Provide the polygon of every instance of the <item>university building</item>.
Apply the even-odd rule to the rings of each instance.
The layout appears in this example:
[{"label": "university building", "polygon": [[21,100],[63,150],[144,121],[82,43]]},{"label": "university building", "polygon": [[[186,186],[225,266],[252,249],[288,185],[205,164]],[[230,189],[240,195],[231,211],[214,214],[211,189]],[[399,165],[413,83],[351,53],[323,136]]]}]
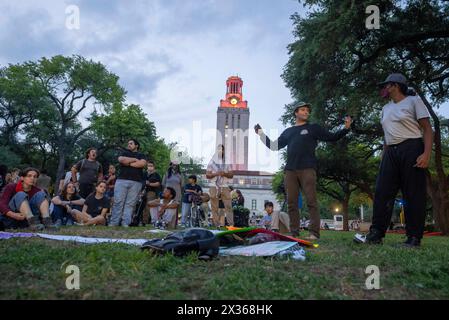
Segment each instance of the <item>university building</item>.
[{"label": "university building", "polygon": [[[216,146],[222,144],[225,148],[225,154],[226,162],[231,163],[234,173],[234,177],[231,186],[235,189],[240,190],[245,200],[245,207],[249,209],[251,213],[262,214],[265,202],[270,201],[275,204],[275,210],[279,210],[280,206],[277,202],[272,187],[272,181],[274,176],[272,173],[248,170],[248,134],[253,134],[249,130],[250,109],[248,107],[248,102],[244,100],[243,91],[243,81],[240,77],[232,76],[227,79],[226,84],[226,92],[225,99],[221,100],[217,112],[217,129]],[[204,173],[200,178],[202,183],[204,192],[208,192],[211,184]]]}]

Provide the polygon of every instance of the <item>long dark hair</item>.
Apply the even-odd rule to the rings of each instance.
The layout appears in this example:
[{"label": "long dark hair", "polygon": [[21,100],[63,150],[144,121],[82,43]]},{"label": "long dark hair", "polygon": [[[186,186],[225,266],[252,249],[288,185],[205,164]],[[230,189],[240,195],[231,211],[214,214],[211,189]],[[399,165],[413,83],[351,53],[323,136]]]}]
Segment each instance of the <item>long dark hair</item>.
[{"label": "long dark hair", "polygon": [[[180,166],[179,164],[175,164],[172,162],[171,161],[168,169],[168,175],[167,173],[168,178],[172,178],[170,177],[174,174],[173,173],[177,173],[181,175],[182,175]],[[178,169],[177,172],[174,171],[173,168],[175,165]]]},{"label": "long dark hair", "polygon": [[220,146],[222,150],[222,155],[221,159],[222,157],[222,162],[225,163],[225,148],[223,144],[219,144],[217,147],[217,150]]},{"label": "long dark hair", "polygon": [[70,184],[73,185],[75,191],[73,195],[72,194],[72,198],[78,195],[78,193],[74,183],[70,181],[66,184],[64,186],[61,192],[60,196],[64,198],[64,199],[68,199],[67,196],[67,191],[68,187]]},{"label": "long dark hair", "polygon": [[409,87],[405,84],[401,83],[394,83],[392,84],[397,84],[401,93],[406,96],[416,96],[417,93],[416,93],[414,89]]}]

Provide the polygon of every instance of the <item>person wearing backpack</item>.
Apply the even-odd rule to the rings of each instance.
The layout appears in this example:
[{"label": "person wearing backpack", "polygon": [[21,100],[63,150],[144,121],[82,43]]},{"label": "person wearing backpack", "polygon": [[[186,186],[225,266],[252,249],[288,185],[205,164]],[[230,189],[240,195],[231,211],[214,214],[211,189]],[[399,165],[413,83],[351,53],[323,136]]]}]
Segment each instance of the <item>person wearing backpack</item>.
[{"label": "person wearing backpack", "polygon": [[[85,200],[95,189],[95,184],[103,179],[103,170],[101,164],[96,160],[97,154],[97,150],[94,148],[89,148],[85,154],[85,158],[77,162],[71,169],[72,173],[72,181],[75,183],[79,182],[79,195]],[[77,174],[79,171],[79,180],[78,182]]]}]

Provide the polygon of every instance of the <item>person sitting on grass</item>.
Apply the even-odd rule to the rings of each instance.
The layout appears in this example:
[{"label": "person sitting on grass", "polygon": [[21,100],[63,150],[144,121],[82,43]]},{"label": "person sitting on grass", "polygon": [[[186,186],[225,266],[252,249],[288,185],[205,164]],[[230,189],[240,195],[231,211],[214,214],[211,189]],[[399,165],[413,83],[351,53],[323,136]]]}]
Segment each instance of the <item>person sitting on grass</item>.
[{"label": "person sitting on grass", "polygon": [[73,219],[72,215],[67,212],[67,206],[77,210],[82,210],[85,200],[79,196],[76,187],[75,183],[69,182],[62,190],[60,195],[56,196],[52,200],[54,207],[52,215],[53,220],[56,226],[67,225],[73,225]]},{"label": "person sitting on grass", "polygon": [[85,201],[83,207],[82,211],[74,209],[68,205],[67,210],[72,216],[79,225],[106,225],[107,219],[107,215],[109,211],[110,207],[110,202],[109,197],[105,196],[107,185],[105,181],[101,181],[96,183],[95,191],[88,196]]},{"label": "person sitting on grass", "polygon": [[275,232],[288,233],[290,232],[290,221],[289,216],[287,213],[279,211],[274,211],[274,206],[272,202],[265,202],[265,210],[266,214],[261,220],[259,224],[264,227]]},{"label": "person sitting on grass", "polygon": [[179,203],[175,200],[176,196],[176,191],[170,187],[166,187],[162,195],[162,199],[156,199],[151,201],[147,204],[150,208],[151,218],[153,222],[162,221],[166,224],[169,229],[176,229],[176,217],[178,210]]},{"label": "person sitting on grass", "polygon": [[26,168],[21,172],[19,181],[16,183],[9,183],[4,189],[0,199],[0,219],[6,229],[28,228],[34,231],[39,231],[46,228],[50,230],[56,229],[51,220],[49,210],[49,202],[46,198],[46,193],[35,186],[39,174],[39,170],[32,168]]}]

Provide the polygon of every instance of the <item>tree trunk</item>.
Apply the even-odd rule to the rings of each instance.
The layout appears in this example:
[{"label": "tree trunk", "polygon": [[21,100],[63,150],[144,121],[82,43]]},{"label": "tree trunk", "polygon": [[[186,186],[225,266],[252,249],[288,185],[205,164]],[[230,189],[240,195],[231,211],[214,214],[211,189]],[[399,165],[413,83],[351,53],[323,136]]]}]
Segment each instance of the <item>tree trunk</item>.
[{"label": "tree trunk", "polygon": [[349,206],[350,192],[349,194],[345,194],[345,196],[342,202],[343,224],[343,230],[345,231],[349,231]]},{"label": "tree trunk", "polygon": [[437,226],[444,235],[449,235],[449,202],[448,183],[446,173],[445,175],[442,159],[441,134],[440,120],[432,108],[425,96],[418,88],[414,87],[426,106],[431,116],[434,123],[434,142],[435,148],[434,159],[436,171],[436,175],[434,178],[428,174],[427,183],[428,181],[428,189],[431,193],[429,194],[432,200],[433,207],[433,211]]},{"label": "tree trunk", "polygon": [[440,231],[445,235],[449,235],[449,218],[448,214],[449,208],[449,200],[447,188],[442,184],[436,181],[432,183],[432,195],[431,197],[435,222]]},{"label": "tree trunk", "polygon": [[59,158],[58,165],[55,182],[55,195],[59,194],[59,184],[60,180],[64,178],[65,174],[65,168],[66,146],[66,127],[63,125],[61,129],[61,134],[58,143],[58,152]]},{"label": "tree trunk", "polygon": [[59,184],[60,180],[64,178],[65,174],[65,169],[64,171],[65,165],[65,154],[64,150],[60,150],[59,153],[59,158],[57,172],[55,182],[55,186],[54,191],[55,189],[55,195],[59,194]]}]

